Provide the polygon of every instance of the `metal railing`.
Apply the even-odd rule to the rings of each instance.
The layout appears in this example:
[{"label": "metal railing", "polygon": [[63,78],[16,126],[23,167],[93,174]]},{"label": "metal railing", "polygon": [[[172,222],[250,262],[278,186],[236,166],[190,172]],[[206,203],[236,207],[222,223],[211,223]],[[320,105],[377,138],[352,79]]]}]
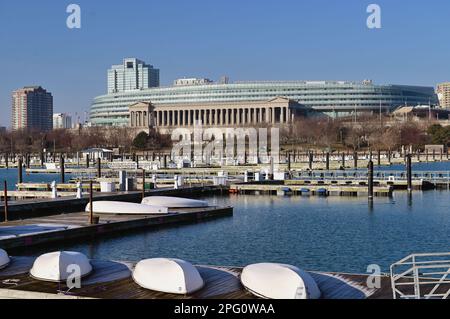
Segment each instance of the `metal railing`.
[{"label": "metal railing", "polygon": [[[293,173],[294,179],[324,179],[347,180],[367,179],[368,175],[367,169],[360,169],[362,170],[330,171],[298,171]],[[428,181],[450,181],[450,171],[413,171],[413,178]],[[407,173],[404,171],[375,170],[374,175],[375,179],[380,180],[407,180]]]},{"label": "metal railing", "polygon": [[413,254],[395,263],[390,267],[391,275],[391,283],[394,299],[448,299],[450,295],[450,253],[436,253],[432,254]]}]

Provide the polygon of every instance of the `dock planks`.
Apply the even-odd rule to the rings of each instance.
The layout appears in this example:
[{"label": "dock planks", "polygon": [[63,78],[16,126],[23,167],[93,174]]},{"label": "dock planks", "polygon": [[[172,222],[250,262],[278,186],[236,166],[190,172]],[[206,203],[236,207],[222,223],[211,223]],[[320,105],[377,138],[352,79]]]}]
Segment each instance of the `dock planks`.
[{"label": "dock planks", "polygon": [[[28,298],[37,298],[53,296],[76,298],[124,299],[258,299],[246,290],[240,283],[240,274],[243,268],[235,267],[196,266],[205,282],[205,286],[196,293],[189,295],[177,295],[153,291],[142,288],[133,281],[131,274],[134,264],[128,263],[92,261],[94,272],[89,276],[82,279],[82,288],[74,289],[69,292],[65,284],[38,281],[30,277],[26,267],[21,267],[22,273],[13,275],[0,271],[0,298],[11,296],[21,296]],[[365,288],[366,275],[356,275],[310,272],[322,292],[322,299],[361,299],[382,297],[392,298],[389,285],[386,284],[379,290]],[[33,258],[25,257],[20,257],[22,264],[30,265]],[[389,283],[389,278],[385,277],[382,282]]]}]

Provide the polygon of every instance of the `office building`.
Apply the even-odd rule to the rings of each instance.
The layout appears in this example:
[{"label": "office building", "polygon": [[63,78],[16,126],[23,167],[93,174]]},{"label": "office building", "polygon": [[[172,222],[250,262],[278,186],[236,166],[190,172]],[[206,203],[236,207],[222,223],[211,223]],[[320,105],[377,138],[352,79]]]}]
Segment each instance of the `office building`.
[{"label": "office building", "polygon": [[57,113],[53,114],[53,129],[71,129],[72,127],[72,118],[70,115],[63,113]]},{"label": "office building", "polygon": [[159,86],[159,70],[152,67],[152,65],[148,65],[144,62],[135,58],[126,58],[121,65],[114,65],[108,71],[108,93],[116,93],[147,89]]}]

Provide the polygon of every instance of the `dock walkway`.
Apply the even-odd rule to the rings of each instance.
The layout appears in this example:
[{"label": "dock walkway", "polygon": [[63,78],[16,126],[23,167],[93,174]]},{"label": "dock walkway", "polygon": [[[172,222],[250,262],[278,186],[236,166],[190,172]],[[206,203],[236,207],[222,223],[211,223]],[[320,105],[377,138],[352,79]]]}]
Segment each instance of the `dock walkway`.
[{"label": "dock walkway", "polygon": [[154,227],[178,223],[195,222],[203,221],[209,219],[229,216],[233,215],[233,207],[206,207],[208,208],[188,209],[170,210],[168,215],[153,215],[149,216],[135,215],[107,215],[101,214],[99,224],[94,225],[90,225],[88,221],[88,214],[82,212],[35,218],[9,222],[0,224],[0,247],[4,249],[24,248],[32,246],[76,239],[92,236],[98,237],[108,234]]},{"label": "dock walkway", "polygon": [[[208,266],[196,266],[205,282],[204,288],[191,295],[180,295],[170,294],[144,289],[137,285],[130,276],[135,263],[102,261],[92,261],[94,272],[82,280],[82,288],[69,290],[64,283],[43,282],[32,278],[28,273],[35,259],[31,257],[13,257],[11,265],[0,273],[0,298],[29,298],[33,299],[50,298],[68,298],[72,299],[85,298],[110,299],[257,299],[242,286],[239,279],[242,269],[238,267]],[[368,275],[359,275],[313,272],[309,272],[316,282],[322,293],[322,299],[352,299],[393,298],[390,289],[390,281],[388,277],[382,277],[382,287],[378,289],[368,289],[366,283]]]}]

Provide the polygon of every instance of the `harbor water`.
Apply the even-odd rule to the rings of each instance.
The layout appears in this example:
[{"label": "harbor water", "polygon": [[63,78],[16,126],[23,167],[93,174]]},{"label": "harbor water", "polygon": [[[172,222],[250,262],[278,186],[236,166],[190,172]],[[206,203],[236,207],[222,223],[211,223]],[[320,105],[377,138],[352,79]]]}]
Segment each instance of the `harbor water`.
[{"label": "harbor water", "polygon": [[[412,253],[450,252],[450,191],[415,191],[411,197],[404,191],[395,191],[392,198],[376,198],[372,208],[365,197],[308,197],[296,196],[288,197],[245,195],[216,196],[205,198],[213,205],[230,205],[234,207],[234,217],[225,218],[196,224],[188,224],[114,235],[106,237],[37,248],[13,253],[28,255],[62,249],[82,252],[95,259],[138,261],[145,258],[158,257],[174,257],[188,260],[196,264],[240,266],[258,262],[277,262],[293,264],[309,270],[364,273],[369,265],[376,264],[381,266],[383,272],[387,272],[392,263]],[[449,164],[439,164],[437,170],[450,170]],[[39,180],[45,177],[32,176]],[[424,169],[432,170],[428,164]]]}]

